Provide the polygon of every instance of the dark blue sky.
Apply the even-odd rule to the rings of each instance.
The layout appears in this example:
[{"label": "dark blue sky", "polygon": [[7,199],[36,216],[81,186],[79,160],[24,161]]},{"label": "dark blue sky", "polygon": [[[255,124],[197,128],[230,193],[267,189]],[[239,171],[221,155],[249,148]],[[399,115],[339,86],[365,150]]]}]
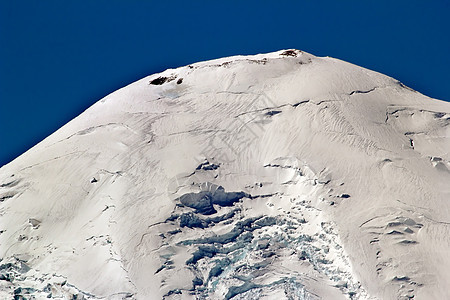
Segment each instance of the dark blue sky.
[{"label": "dark blue sky", "polygon": [[321,56],[332,56],[393,76],[409,86],[429,96],[450,101],[450,1],[249,1],[175,1],[111,0],[77,1],[44,0],[28,1],[1,0],[0,5],[0,166],[10,161],[46,137],[104,96],[119,88],[147,75],[198,61],[239,54],[254,54],[288,48],[296,48]]}]

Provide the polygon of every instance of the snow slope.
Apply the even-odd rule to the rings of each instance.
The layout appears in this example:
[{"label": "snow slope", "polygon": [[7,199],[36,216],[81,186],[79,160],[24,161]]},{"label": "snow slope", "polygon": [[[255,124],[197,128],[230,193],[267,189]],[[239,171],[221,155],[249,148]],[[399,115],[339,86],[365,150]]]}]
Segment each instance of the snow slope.
[{"label": "snow slope", "polygon": [[329,57],[320,58],[298,50],[284,50],[273,53],[250,56],[238,56],[202,62],[152,75],[110,94],[40,143],[0,170],[0,298],[15,296],[66,299],[363,299],[450,299],[450,104],[427,97],[384,75]]}]

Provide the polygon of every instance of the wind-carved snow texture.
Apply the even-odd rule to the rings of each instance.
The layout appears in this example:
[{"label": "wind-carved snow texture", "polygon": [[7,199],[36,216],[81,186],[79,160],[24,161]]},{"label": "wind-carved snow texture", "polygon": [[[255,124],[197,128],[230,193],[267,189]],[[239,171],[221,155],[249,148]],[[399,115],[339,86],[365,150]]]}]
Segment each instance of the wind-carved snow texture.
[{"label": "wind-carved snow texture", "polygon": [[449,299],[450,273],[450,204],[450,108],[448,103],[429,98],[384,75],[328,57],[320,58],[296,49],[252,56],[239,56],[198,63],[149,76],[104,98],[42,142],[0,170],[0,298],[115,299]]}]

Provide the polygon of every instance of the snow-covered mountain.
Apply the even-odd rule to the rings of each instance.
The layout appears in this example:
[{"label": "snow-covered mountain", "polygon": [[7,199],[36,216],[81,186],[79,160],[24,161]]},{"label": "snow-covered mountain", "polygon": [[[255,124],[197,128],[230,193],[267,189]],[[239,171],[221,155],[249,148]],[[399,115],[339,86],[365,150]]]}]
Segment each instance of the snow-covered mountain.
[{"label": "snow-covered mountain", "polygon": [[0,168],[0,298],[119,299],[450,299],[450,104],[427,97],[384,75],[330,57],[319,57],[297,50],[284,50],[275,53],[232,57],[198,63],[149,76],[109,95],[17,159]]}]

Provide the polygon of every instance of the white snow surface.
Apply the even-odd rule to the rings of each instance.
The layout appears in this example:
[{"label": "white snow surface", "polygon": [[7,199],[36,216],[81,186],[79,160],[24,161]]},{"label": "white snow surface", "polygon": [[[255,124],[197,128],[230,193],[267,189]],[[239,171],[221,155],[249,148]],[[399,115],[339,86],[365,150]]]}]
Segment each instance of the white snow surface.
[{"label": "white snow surface", "polygon": [[331,57],[319,57],[297,50],[283,50],[274,53],[232,57],[202,62],[152,75],[110,94],[21,156],[0,169],[0,299],[21,295],[26,298],[87,299],[450,299],[450,104],[427,97],[382,74]]}]

